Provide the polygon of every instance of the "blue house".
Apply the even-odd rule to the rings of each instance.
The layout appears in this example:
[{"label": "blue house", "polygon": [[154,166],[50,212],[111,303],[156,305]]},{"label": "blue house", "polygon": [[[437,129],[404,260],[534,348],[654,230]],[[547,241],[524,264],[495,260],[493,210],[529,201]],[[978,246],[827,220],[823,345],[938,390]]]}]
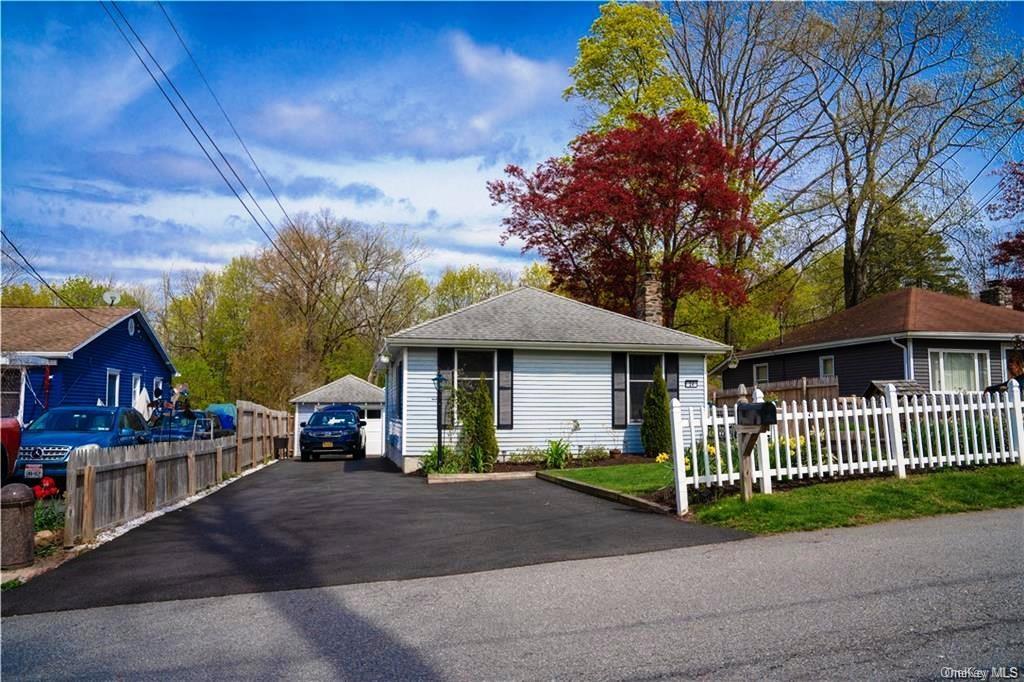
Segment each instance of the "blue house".
[{"label": "blue house", "polygon": [[46,409],[62,405],[133,405],[137,396],[145,389],[150,399],[158,388],[167,396],[176,372],[170,359],[142,312],[136,308],[114,307],[77,309],[69,308],[20,308],[0,307],[0,413],[4,417],[13,416],[28,424]]}]

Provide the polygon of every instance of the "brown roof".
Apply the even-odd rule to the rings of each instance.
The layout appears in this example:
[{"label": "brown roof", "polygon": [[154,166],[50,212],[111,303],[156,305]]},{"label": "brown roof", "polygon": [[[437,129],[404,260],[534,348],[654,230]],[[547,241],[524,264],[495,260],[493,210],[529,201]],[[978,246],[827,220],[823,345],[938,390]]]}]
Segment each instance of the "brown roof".
[{"label": "brown roof", "polygon": [[0,307],[0,352],[66,353],[72,351],[96,335],[138,309],[126,307],[79,308],[81,315],[74,308],[58,307],[43,308],[23,307]]},{"label": "brown roof", "polygon": [[876,297],[824,319],[787,331],[782,342],[776,339],[748,349],[743,354],[793,348],[863,338],[902,334],[910,332],[1024,334],[1024,312],[996,306],[974,300],[917,288],[906,288]]}]

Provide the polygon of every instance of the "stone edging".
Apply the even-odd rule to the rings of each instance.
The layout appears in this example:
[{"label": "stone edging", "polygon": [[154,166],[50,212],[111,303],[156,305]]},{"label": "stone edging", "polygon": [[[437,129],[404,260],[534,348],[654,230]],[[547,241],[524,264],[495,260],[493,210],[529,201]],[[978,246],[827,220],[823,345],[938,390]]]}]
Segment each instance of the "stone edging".
[{"label": "stone edging", "polygon": [[512,480],[534,478],[535,471],[515,472],[474,473],[442,474],[431,473],[427,475],[427,484],[433,484],[462,483],[492,481]]},{"label": "stone edging", "polygon": [[584,493],[610,500],[649,512],[662,514],[673,515],[673,510],[667,506],[645,499],[598,486],[555,475],[539,470],[536,474],[537,478],[546,481]]}]

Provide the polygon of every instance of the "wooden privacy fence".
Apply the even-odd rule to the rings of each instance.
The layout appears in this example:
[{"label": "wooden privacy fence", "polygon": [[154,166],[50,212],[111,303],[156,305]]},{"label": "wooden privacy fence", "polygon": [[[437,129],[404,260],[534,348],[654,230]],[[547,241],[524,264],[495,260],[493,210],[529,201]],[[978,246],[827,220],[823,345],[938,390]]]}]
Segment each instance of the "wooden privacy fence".
[{"label": "wooden privacy fence", "polygon": [[[1007,392],[996,395],[979,393],[897,396],[894,386],[888,384],[884,399],[848,398],[777,403],[778,424],[760,436],[752,457],[753,479],[764,493],[771,493],[773,482],[891,472],[903,479],[908,470],[926,470],[940,467],[1014,462],[1024,465],[1024,400],[1021,387],[1012,381]],[[680,515],[687,509],[687,488],[737,485],[740,477],[739,452],[734,407],[684,408],[674,399],[671,412],[677,499]],[[755,388],[754,402],[764,400],[763,394]]]},{"label": "wooden privacy fence", "polygon": [[834,376],[827,377],[804,377],[799,379],[771,382],[761,384],[751,390],[742,384],[738,387],[733,389],[712,389],[711,401],[717,406],[727,405],[732,406],[741,400],[750,400],[753,390],[760,389],[763,393],[778,401],[792,401],[813,400],[824,401],[839,397],[838,377]]},{"label": "wooden privacy fence", "polygon": [[69,459],[66,484],[64,543],[68,547],[81,542],[92,542],[99,533],[180,501],[279,454],[274,450],[274,436],[287,435],[288,421],[286,412],[270,410],[254,403],[239,402],[236,435],[217,439],[154,443],[73,453]]}]

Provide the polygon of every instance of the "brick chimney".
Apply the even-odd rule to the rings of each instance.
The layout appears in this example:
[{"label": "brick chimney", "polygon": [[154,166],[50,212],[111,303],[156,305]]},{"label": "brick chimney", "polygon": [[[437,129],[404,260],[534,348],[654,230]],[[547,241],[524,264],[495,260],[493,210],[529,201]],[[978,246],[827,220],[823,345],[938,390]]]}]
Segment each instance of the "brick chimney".
[{"label": "brick chimney", "polygon": [[1000,279],[986,281],[986,288],[981,291],[979,297],[980,301],[986,304],[1013,309],[1013,298],[1011,288]]},{"label": "brick chimney", "polygon": [[637,297],[637,310],[636,317],[653,324],[662,325],[663,319],[661,285],[656,273],[647,270],[642,276]]}]

